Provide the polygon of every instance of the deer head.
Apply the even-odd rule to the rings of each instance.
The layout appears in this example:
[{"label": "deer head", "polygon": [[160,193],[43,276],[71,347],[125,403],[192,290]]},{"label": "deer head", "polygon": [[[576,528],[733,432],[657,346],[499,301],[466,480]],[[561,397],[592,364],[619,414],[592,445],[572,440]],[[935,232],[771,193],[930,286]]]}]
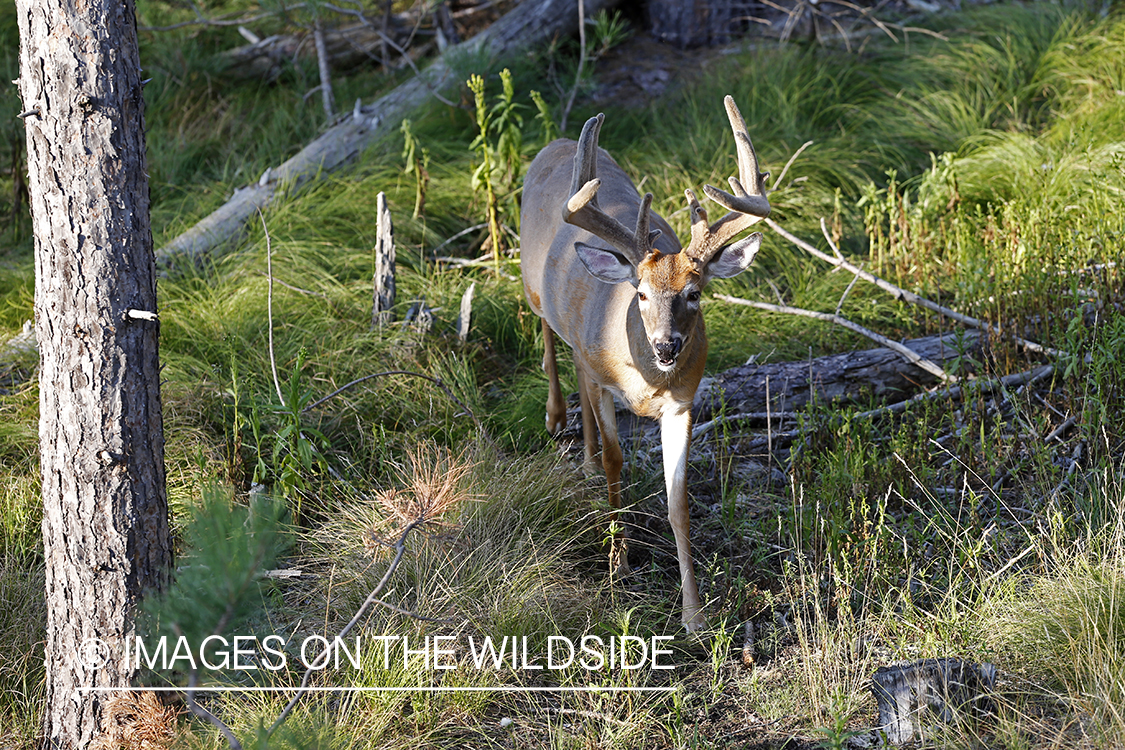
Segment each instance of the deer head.
[{"label": "deer head", "polygon": [[757,232],[727,245],[748,227],[768,216],[770,208],[765,192],[765,174],[758,171],[758,162],[744,120],[731,96],[727,96],[724,101],[736,143],[739,177],[729,177],[731,193],[706,184],[704,194],[729,212],[712,224],[692,189],[685,191],[691,218],[691,239],[681,252],[663,252],[653,246],[661,231],[649,231],[652,194],[648,192],[641,201],[633,231],[598,208],[597,195],[602,183],[595,175],[598,137],[604,116],[593,117],[584,125],[575,158],[570,198],[563,209],[563,220],[585,229],[612,247],[606,248],[580,242],[575,243],[575,250],[588,271],[596,278],[608,284],[629,283],[637,289],[636,302],[657,369],[667,373],[676,369],[679,354],[686,349],[693,335],[703,330],[700,306],[701,293],[712,278],[731,278],[749,267],[760,247],[762,235]]}]

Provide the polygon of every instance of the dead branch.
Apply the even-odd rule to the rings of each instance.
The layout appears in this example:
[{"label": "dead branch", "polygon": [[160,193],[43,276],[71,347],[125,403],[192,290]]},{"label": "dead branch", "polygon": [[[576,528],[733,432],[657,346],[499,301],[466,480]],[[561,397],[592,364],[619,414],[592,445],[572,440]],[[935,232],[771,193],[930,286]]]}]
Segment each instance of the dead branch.
[{"label": "dead branch", "polygon": [[776,191],[784,177],[792,165],[804,150],[810,146],[813,145],[814,141],[810,140],[807,141],[793,153],[774,182],[772,189]]},{"label": "dead branch", "polygon": [[[334,643],[345,638],[366,613],[370,607],[378,601],[379,595],[387,584],[399,565],[405,553],[407,539],[410,533],[427,522],[429,518],[421,517],[408,524],[393,547],[395,554],[382,577],[350,620],[330,643]],[[324,667],[331,653],[331,645],[328,645],[313,661],[305,671],[299,689],[266,733],[268,739],[284,722],[300,700],[308,691],[308,683],[314,672]]]},{"label": "dead branch", "polygon": [[585,7],[584,0],[578,0],[578,28],[580,49],[577,69],[574,82],[560,119],[560,132],[565,132],[568,117],[580,84],[587,56],[586,49],[585,22]]},{"label": "dead branch", "polygon": [[927,358],[920,356],[905,346],[837,314],[831,314],[783,305],[753,301],[716,293],[715,298],[729,303],[748,306],[773,312],[803,316],[825,321],[841,326],[860,334],[899,354],[908,361],[934,375],[945,382],[956,382],[958,378]]},{"label": "dead branch", "polygon": [[[295,189],[356,159],[367,146],[399,127],[401,120],[428,102],[434,91],[440,92],[458,85],[461,79],[451,62],[485,54],[492,60],[508,57],[575,29],[576,19],[570,0],[542,0],[521,3],[471,40],[452,47],[420,74],[328,130],[283,164],[268,170],[257,183],[238,190],[226,204],[157,251],[157,264],[166,269],[179,258],[193,262],[239,235],[255,210],[268,206],[282,186]],[[588,13],[613,6],[618,0],[586,0]]]},{"label": "dead branch", "polygon": [[322,22],[318,18],[314,25],[313,33],[317,59],[323,108],[327,119],[331,120],[334,116],[335,104],[331,76],[330,64]]},{"label": "dead branch", "polygon": [[[777,233],[811,255],[836,267],[844,269],[890,293],[895,299],[919,306],[979,330],[1002,336],[1002,331],[988,323],[945,307],[895,285],[847,261],[829,237],[824,219],[821,219],[821,229],[836,257],[830,256],[785,230],[774,219],[768,218],[764,221]],[[1016,343],[1027,350],[1053,357],[1061,356],[1063,352],[1020,337],[1013,337]]]},{"label": "dead branch", "polygon": [[[855,419],[874,419],[899,414],[916,405],[936,400],[946,399],[952,401],[962,400],[967,394],[1007,389],[1037,382],[1051,376],[1054,371],[1053,365],[1043,365],[1032,369],[1002,377],[963,381],[958,385],[922,392],[908,399],[875,409],[853,414]],[[802,434],[800,430],[792,430],[785,432],[774,432],[750,441],[743,452],[752,453],[788,445]],[[704,436],[720,425],[731,424],[747,420],[751,415],[734,414],[720,416],[698,426],[698,436]],[[696,439],[697,433],[693,430],[692,438]]]}]

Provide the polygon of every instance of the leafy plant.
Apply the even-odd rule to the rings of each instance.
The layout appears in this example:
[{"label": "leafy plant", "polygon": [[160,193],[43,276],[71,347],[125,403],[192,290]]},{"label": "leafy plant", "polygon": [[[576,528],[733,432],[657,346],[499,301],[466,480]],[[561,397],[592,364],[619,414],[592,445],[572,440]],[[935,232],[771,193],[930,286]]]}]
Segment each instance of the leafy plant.
[{"label": "leafy plant", "polygon": [[557,138],[559,134],[557,125],[555,124],[548,105],[539,91],[531,90],[530,96],[537,110],[535,119],[539,121],[543,138],[542,144],[544,147]]},{"label": "leafy plant", "polygon": [[494,263],[498,266],[500,254],[503,248],[499,220],[500,204],[497,192],[501,182],[505,183],[510,216],[516,216],[513,187],[520,174],[522,154],[522,132],[523,120],[520,111],[524,106],[514,102],[514,89],[510,69],[504,69],[500,74],[502,92],[491,107],[487,106],[483,77],[473,74],[467,83],[474,96],[474,106],[478,134],[470,146],[481,161],[472,172],[471,184],[474,191],[485,190],[490,244]]},{"label": "leafy plant", "polygon": [[403,120],[401,128],[404,138],[404,147],[402,155],[405,164],[403,173],[415,176],[416,192],[412,218],[416,219],[420,218],[424,209],[427,187],[429,183],[430,176],[428,171],[430,158],[429,149],[421,147],[413,132],[411,120],[408,118]]},{"label": "leafy plant", "polygon": [[305,424],[303,418],[304,408],[313,401],[314,391],[303,387],[301,378],[308,353],[303,347],[298,354],[290,377],[286,384],[287,390],[283,403],[275,407],[275,411],[282,417],[282,425],[274,435],[273,464],[276,485],[280,488],[283,497],[298,499],[294,512],[294,520],[299,522],[301,514],[301,491],[306,488],[306,477],[327,467],[322,451],[329,443],[321,432]]},{"label": "leafy plant", "polygon": [[282,526],[285,504],[261,494],[252,494],[249,505],[236,504],[230,492],[212,482],[203,487],[201,503],[191,511],[190,521],[183,528],[185,550],[178,564],[175,579],[166,593],[146,600],[143,606],[146,617],[141,640],[153,647],[158,636],[167,636],[171,642],[184,637],[196,656],[208,636],[228,634],[263,610],[267,597],[261,587],[265,571],[273,567],[290,542]]}]

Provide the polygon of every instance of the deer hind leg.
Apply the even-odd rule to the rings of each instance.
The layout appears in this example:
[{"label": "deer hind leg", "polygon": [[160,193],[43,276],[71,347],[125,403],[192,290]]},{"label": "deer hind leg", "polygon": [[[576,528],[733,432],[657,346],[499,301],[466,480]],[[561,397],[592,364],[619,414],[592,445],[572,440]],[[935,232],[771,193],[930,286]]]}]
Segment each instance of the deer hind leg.
[{"label": "deer hind leg", "polygon": [[548,432],[553,435],[557,434],[566,426],[566,404],[562,394],[558,376],[554,333],[546,320],[541,319],[544,343],[544,349],[543,368],[548,378],[549,384],[549,389],[546,407],[546,424]]},{"label": "deer hind leg", "polygon": [[602,463],[607,479],[609,504],[611,508],[611,529],[612,533],[609,560],[610,570],[617,576],[623,576],[629,573],[627,550],[627,537],[620,512],[621,502],[621,478],[623,459],[617,433],[615,408],[612,393],[586,378],[588,398],[602,439]]},{"label": "deer hind leg", "polygon": [[683,610],[682,621],[689,633],[698,630],[705,624],[698,592],[691,553],[689,508],[686,483],[687,461],[690,443],[691,421],[690,411],[685,410],[680,413],[665,414],[660,418],[662,448],[665,478],[668,501],[669,521],[674,533],[682,584]]}]

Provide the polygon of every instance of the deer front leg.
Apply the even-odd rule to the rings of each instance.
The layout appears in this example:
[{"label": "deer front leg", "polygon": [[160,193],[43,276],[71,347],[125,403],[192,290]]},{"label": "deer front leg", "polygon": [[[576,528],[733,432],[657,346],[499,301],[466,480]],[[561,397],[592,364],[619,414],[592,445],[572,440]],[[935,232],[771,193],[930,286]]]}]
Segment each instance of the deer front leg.
[{"label": "deer front leg", "polygon": [[580,403],[584,449],[583,471],[586,476],[593,476],[596,471],[595,457],[598,449],[598,430],[594,410],[599,398],[598,394],[592,394],[581,364],[576,360],[575,365]]},{"label": "deer front leg", "polygon": [[612,514],[610,523],[614,525],[609,560],[610,569],[617,576],[624,576],[630,572],[628,563],[626,537],[619,510],[621,506],[621,475],[623,463],[623,457],[617,435],[615,407],[612,393],[586,377],[587,394],[594,409],[597,425],[602,441],[602,464],[607,478],[609,502]]},{"label": "deer front leg", "polygon": [[693,632],[703,627],[705,621],[702,613],[691,554],[689,509],[686,483],[687,461],[690,444],[691,424],[690,410],[686,408],[679,412],[665,413],[660,420],[663,459],[669,514],[669,521],[674,533],[682,583],[683,611],[682,620],[688,632]]},{"label": "deer front leg", "polygon": [[544,344],[543,368],[548,378],[549,386],[548,397],[546,407],[546,424],[548,432],[553,435],[557,434],[566,426],[566,404],[561,392],[561,387],[559,383],[554,334],[545,318],[541,320]]}]

